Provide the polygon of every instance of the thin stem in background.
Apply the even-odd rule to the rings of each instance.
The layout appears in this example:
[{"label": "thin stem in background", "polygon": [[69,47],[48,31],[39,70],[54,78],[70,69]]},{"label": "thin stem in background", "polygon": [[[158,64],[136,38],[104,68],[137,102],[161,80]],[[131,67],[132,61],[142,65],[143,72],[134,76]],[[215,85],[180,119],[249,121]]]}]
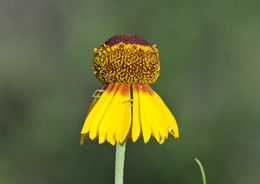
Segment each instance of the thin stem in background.
[{"label": "thin stem in background", "polygon": [[204,170],[202,165],[200,161],[196,158],[195,159],[195,160],[198,164],[200,168],[202,174],[203,184],[206,184],[206,178]]}]

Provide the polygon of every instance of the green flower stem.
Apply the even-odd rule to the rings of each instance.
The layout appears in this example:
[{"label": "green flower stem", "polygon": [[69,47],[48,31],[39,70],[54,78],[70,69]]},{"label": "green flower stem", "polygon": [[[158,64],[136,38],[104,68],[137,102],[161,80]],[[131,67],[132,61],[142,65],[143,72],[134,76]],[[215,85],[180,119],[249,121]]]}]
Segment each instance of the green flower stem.
[{"label": "green flower stem", "polygon": [[206,184],[206,179],[205,172],[201,163],[196,157],[195,160],[199,166],[202,174],[203,184]]},{"label": "green flower stem", "polygon": [[115,184],[123,184],[123,180],[124,166],[125,152],[126,144],[125,142],[122,144],[118,142],[116,145],[116,152],[115,169]]}]

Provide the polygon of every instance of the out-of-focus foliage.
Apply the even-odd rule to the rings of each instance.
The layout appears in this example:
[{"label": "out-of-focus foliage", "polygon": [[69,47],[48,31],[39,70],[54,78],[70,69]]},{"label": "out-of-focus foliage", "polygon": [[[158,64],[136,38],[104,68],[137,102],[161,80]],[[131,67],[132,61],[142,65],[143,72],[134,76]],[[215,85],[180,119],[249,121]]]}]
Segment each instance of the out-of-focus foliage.
[{"label": "out-of-focus foliage", "polygon": [[159,50],[161,63],[161,73],[159,79],[152,87],[163,98],[174,114],[179,124],[181,138],[177,140],[170,138],[161,146],[153,140],[145,145],[142,140],[127,145],[125,177],[125,183],[202,183],[200,171],[194,160],[195,155],[203,163],[209,183],[214,184],[252,184],[259,183],[260,143],[259,127],[260,99],[259,71],[260,67],[260,5],[259,1],[234,1],[230,0],[210,1],[158,1],[154,0],[144,1],[100,1],[90,0],[61,1],[47,0],[43,1],[23,0],[0,1],[0,178],[0,183],[9,184],[55,184],[114,183],[114,147],[107,144],[99,145],[95,142],[89,142],[81,148],[79,144],[80,131],[93,93],[101,84],[94,76],[92,70],[93,47],[97,47],[110,37],[119,33],[136,33],[152,44],[157,44]]}]

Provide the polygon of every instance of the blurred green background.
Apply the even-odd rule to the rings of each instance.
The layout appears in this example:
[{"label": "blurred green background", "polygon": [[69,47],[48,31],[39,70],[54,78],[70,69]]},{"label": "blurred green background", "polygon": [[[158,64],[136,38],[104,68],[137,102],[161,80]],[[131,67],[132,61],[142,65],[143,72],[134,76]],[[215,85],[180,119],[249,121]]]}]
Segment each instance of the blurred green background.
[{"label": "blurred green background", "polygon": [[161,63],[161,73],[157,82],[151,86],[162,97],[177,119],[180,130],[180,138],[176,140],[170,138],[161,146],[153,140],[145,145],[141,139],[136,143],[127,144],[125,175],[125,184],[136,183],[178,183],[183,184],[202,183],[199,167],[194,161],[194,157],[198,157],[205,167],[208,183],[215,184],[255,184],[260,182],[260,138],[259,131],[260,97],[259,73],[260,65],[260,1],[240,1],[229,0],[209,1],[205,0],[195,1],[158,1],[154,0],[144,1],[104,1],[95,0],[56,1],[10,0],[0,2],[0,178],[0,184],[59,184],[114,183],[114,148],[106,143],[101,145],[94,141],[87,142],[82,148],[79,144],[80,131],[89,105],[92,99],[91,95],[102,84],[94,77],[92,69],[93,50],[112,36],[119,33],[136,33],[152,44],[156,44],[159,50]]}]

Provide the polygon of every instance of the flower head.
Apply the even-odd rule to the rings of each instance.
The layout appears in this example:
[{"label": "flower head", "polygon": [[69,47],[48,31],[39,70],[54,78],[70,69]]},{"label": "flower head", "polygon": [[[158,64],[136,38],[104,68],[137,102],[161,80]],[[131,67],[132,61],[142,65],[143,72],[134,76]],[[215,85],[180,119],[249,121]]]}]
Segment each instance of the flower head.
[{"label": "flower head", "polygon": [[136,35],[130,34],[120,34],[113,37],[108,40],[98,49],[94,49],[94,74],[101,82],[106,83],[115,83],[115,82],[131,84],[149,84],[155,82],[159,75],[160,64],[159,60],[158,51],[155,46],[151,46],[144,40],[140,37]]},{"label": "flower head", "polygon": [[157,80],[159,75],[160,65],[158,51],[155,45],[152,46],[140,37],[133,34],[119,34],[107,40],[100,48],[94,50],[94,61],[93,63],[95,76],[104,84],[101,89],[97,91],[96,95],[89,109],[88,114],[81,132],[81,145],[88,136],[91,140],[98,138],[100,144],[106,141],[113,145],[117,142],[122,143],[128,139],[132,139],[133,143],[137,140],[139,136],[143,136],[144,142],[147,143],[152,135],[161,145],[168,137],[168,133],[171,133],[175,138],[179,137],[178,127],[175,119],[172,114],[157,93],[155,93],[149,85]]}]

